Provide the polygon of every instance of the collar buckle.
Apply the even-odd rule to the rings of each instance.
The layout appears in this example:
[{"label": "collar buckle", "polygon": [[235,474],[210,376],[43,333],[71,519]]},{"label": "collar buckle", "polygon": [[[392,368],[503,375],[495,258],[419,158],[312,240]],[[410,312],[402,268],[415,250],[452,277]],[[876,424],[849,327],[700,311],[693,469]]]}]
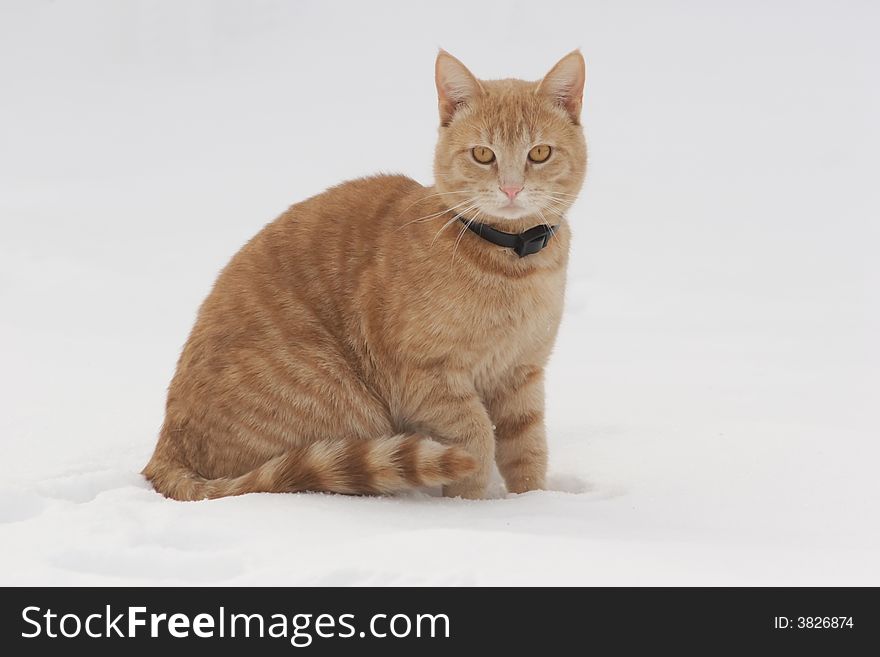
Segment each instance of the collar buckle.
[{"label": "collar buckle", "polygon": [[539,225],[517,235],[516,243],[512,248],[519,257],[524,257],[541,251],[547,244],[550,238],[553,234],[553,230],[549,227],[545,225]]}]

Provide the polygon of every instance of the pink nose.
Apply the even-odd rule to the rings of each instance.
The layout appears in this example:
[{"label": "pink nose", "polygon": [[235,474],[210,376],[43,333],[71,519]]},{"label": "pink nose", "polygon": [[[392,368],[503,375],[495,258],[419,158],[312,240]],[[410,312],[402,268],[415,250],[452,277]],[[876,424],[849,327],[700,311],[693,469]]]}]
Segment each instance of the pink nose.
[{"label": "pink nose", "polygon": [[508,196],[511,201],[514,200],[523,187],[522,185],[509,185],[505,186],[501,186],[500,189]]}]

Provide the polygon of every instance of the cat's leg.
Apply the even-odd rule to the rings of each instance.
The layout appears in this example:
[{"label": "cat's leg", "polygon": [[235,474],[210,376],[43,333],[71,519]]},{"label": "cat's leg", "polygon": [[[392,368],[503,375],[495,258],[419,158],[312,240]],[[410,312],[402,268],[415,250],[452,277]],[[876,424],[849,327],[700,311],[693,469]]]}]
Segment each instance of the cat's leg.
[{"label": "cat's leg", "polygon": [[495,425],[495,457],[497,465],[509,492],[518,493],[540,489],[545,486],[547,463],[547,448],[544,418],[544,385],[543,368],[535,366],[517,367],[487,402],[490,414]]},{"label": "cat's leg", "polygon": [[443,488],[444,496],[477,499],[484,497],[491,472],[494,448],[494,440],[492,426],[487,410],[472,384],[452,381],[437,382],[436,371],[408,378],[413,384],[408,391],[404,414],[407,423],[444,444],[462,446],[477,460],[478,468],[473,474]]}]

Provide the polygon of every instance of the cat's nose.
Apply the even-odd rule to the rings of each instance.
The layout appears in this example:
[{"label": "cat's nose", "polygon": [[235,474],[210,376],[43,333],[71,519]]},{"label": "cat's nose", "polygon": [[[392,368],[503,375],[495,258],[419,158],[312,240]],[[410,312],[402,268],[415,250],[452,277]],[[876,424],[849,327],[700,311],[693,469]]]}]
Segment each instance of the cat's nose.
[{"label": "cat's nose", "polygon": [[524,185],[504,185],[500,187],[501,191],[505,193],[512,202],[515,198],[522,189]]}]

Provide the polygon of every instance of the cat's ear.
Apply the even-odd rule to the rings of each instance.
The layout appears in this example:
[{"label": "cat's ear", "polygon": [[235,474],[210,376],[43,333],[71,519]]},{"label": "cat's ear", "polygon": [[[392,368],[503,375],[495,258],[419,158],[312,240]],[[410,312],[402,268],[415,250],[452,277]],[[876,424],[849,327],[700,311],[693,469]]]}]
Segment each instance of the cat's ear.
[{"label": "cat's ear", "polygon": [[435,67],[435,79],[438,95],[438,101],[441,123],[444,126],[448,125],[457,109],[464,104],[483,93],[483,88],[473,74],[457,59],[441,48],[437,56]]},{"label": "cat's ear", "polygon": [[566,110],[575,124],[579,124],[585,80],[585,62],[579,50],[575,50],[561,59],[539,83],[536,92],[550,97]]}]

